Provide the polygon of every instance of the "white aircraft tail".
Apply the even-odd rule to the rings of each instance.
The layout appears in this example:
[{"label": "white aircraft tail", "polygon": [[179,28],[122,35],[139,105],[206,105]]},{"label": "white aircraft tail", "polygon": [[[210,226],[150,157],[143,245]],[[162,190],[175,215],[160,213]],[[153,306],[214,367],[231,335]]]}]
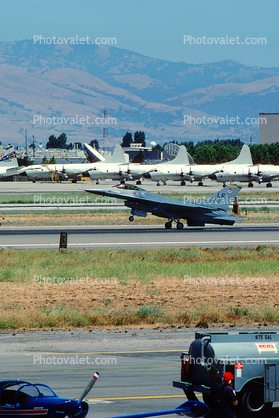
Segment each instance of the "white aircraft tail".
[{"label": "white aircraft tail", "polygon": [[18,167],[18,162],[15,151],[13,146],[9,144],[6,149],[1,159],[0,160],[0,166],[3,167]]},{"label": "white aircraft tail", "polygon": [[196,165],[195,161],[194,160],[191,155],[187,152],[189,160],[190,165]]},{"label": "white aircraft tail", "polygon": [[238,164],[249,165],[253,165],[250,149],[248,146],[249,145],[243,145],[243,146],[238,157],[235,160],[225,163],[226,165],[229,164],[235,165]]},{"label": "white aircraft tail", "polygon": [[129,161],[129,157],[126,153],[125,155],[123,148],[122,149],[121,145],[116,145],[114,150],[112,156],[106,160],[106,163],[121,164],[125,164]]},{"label": "white aircraft tail", "polygon": [[99,161],[105,161],[106,159],[95,149],[88,144],[84,143],[85,151],[86,156],[87,154],[87,158],[89,161],[91,163]]},{"label": "white aircraft tail", "polygon": [[189,165],[189,160],[187,150],[185,146],[183,145],[181,146],[180,147],[177,156],[172,160],[167,162],[162,164],[174,164],[185,165]]}]

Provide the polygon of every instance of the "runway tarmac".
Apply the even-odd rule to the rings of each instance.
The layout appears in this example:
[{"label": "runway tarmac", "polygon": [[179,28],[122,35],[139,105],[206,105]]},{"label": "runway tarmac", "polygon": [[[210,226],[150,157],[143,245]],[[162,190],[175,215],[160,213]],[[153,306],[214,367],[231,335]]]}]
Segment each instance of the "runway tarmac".
[{"label": "runway tarmac", "polygon": [[[28,193],[28,194],[51,193],[71,193],[83,191],[87,189],[110,187],[117,185],[119,181],[106,180],[101,182],[98,186],[95,182],[89,181],[85,181],[74,183],[63,181],[62,183],[40,182],[33,183],[29,181],[15,182],[0,182],[0,193],[17,195]],[[218,190],[222,189],[224,183],[220,183],[206,179],[204,182],[204,186],[198,186],[196,182],[192,183],[188,183],[184,186],[180,186],[180,182],[172,181],[168,181],[166,185],[157,186],[157,183],[150,180],[144,180],[140,186],[150,192],[161,193],[175,192],[188,193],[214,193]],[[262,195],[276,191],[279,189],[279,181],[273,181],[273,188],[266,188],[266,184],[259,184],[255,183],[253,188],[248,188],[246,183],[239,183],[243,191],[247,192],[260,191]],[[134,180],[126,183],[135,184]],[[239,195],[241,198],[241,191]]]},{"label": "runway tarmac", "polygon": [[186,247],[190,246],[213,247],[225,247],[229,246],[244,247],[255,247],[259,245],[279,245],[279,224],[256,224],[238,223],[231,227],[225,226],[210,226],[203,228],[186,226],[184,230],[178,230],[174,228],[171,230],[166,230],[164,224],[151,226],[119,225],[109,226],[105,225],[99,226],[87,226],[63,227],[59,226],[47,227],[1,227],[0,232],[0,248],[25,249],[31,249],[48,248],[53,249],[58,248],[60,236],[60,232],[68,232],[68,249],[108,248],[119,249],[134,249],[150,247]]},{"label": "runway tarmac", "polygon": [[[122,414],[134,413],[173,408],[177,407],[186,400],[182,390],[172,387],[172,380],[180,380],[180,352],[187,350],[197,329],[162,329],[160,330],[124,330],[110,331],[106,330],[89,332],[80,330],[66,331],[40,331],[24,333],[5,333],[1,335],[0,346],[0,380],[13,379],[22,379],[27,381],[44,383],[52,387],[60,397],[78,398],[94,372],[99,371],[100,377],[88,396],[90,409],[87,418],[99,418]],[[278,404],[276,404],[271,415],[278,418]],[[250,327],[251,331],[259,331],[259,328]],[[86,364],[82,364],[82,359],[87,359]],[[269,329],[274,331],[274,326]]]},{"label": "runway tarmac", "polygon": [[[106,331],[46,331],[11,334],[2,334],[0,345],[0,380],[11,379],[24,379],[28,381],[45,383],[52,387],[59,396],[74,398],[78,398],[94,372],[98,371],[100,376],[96,384],[88,396],[90,407],[88,418],[106,417],[121,414],[134,413],[155,410],[174,408],[187,400],[181,390],[172,387],[172,379],[179,379],[180,371],[180,356],[181,350],[186,348],[186,340],[191,341],[194,336],[194,331],[172,330],[159,331],[150,330]],[[86,364],[82,364],[82,359],[86,359]]]}]

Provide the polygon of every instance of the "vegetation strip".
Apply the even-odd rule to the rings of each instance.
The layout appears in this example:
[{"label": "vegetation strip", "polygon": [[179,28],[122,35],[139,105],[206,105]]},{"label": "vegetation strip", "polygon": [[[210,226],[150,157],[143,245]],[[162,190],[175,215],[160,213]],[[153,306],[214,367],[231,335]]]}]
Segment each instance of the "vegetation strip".
[{"label": "vegetation strip", "polygon": [[245,324],[279,324],[279,305],[278,268],[279,248],[260,246],[255,249],[239,249],[230,247],[225,249],[203,249],[194,247],[183,249],[162,249],[131,251],[94,250],[65,253],[44,250],[36,251],[0,251],[1,270],[0,275],[1,298],[0,317],[0,329],[39,329],[85,327],[89,328],[96,327],[188,326],[207,327],[215,324],[231,326]]}]

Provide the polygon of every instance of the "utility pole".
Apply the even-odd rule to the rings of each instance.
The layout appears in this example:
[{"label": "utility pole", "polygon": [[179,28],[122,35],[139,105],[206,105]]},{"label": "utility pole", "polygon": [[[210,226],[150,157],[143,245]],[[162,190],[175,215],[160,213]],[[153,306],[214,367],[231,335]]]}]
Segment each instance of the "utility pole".
[{"label": "utility pole", "polygon": [[33,151],[33,161],[35,157],[35,150],[36,146],[35,143],[35,138],[33,134],[32,137],[32,145],[29,147],[32,147]]},{"label": "utility pole", "polygon": [[28,158],[28,152],[27,137],[27,130],[25,130],[25,142],[26,154],[27,160]]}]

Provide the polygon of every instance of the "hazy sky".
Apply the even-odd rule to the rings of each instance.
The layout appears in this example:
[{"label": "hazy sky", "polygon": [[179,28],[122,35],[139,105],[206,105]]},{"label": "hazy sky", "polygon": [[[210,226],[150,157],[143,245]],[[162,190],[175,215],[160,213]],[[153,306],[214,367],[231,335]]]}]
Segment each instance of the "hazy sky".
[{"label": "hazy sky", "polygon": [[279,0],[205,0],[56,0],[0,0],[0,41],[31,39],[35,36],[50,37],[87,37],[91,39],[113,37],[117,40],[117,47],[135,51],[148,56],[174,61],[183,61],[189,63],[205,63],[231,59],[250,65],[269,67],[279,66],[279,27],[278,23],[279,9]]}]

